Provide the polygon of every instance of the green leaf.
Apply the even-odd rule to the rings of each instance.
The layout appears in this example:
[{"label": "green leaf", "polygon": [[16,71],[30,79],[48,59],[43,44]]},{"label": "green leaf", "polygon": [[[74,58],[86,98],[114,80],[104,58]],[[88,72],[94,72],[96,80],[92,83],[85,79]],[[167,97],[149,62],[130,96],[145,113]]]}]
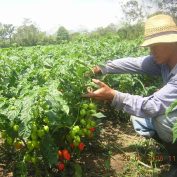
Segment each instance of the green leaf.
[{"label": "green leaf", "polygon": [[27,167],[25,162],[22,161],[15,164],[15,169],[13,175],[15,177],[26,177],[27,175]]},{"label": "green leaf", "polygon": [[173,144],[177,139],[177,122],[176,122],[173,127],[172,129],[173,131]]},{"label": "green leaf", "polygon": [[176,100],[169,106],[171,107],[167,108],[166,113],[165,112],[166,116],[171,112],[177,107],[177,100]]},{"label": "green leaf", "polygon": [[106,160],[105,163],[105,167],[108,171],[110,168],[110,160]]},{"label": "green leaf", "polygon": [[62,111],[66,113],[67,114],[69,114],[69,106],[68,106],[66,101],[63,98],[63,96],[61,92],[57,90],[58,84],[58,83],[54,81],[54,83],[53,84],[49,86],[49,93],[46,98],[49,101],[52,106],[52,108],[56,111],[54,112]]},{"label": "green leaf", "polygon": [[47,163],[48,161],[48,165],[51,166],[56,164],[58,160],[58,156],[57,154],[58,148],[54,143],[52,138],[49,134],[47,137],[46,135],[42,141],[41,140],[42,153],[44,158]]},{"label": "green leaf", "polygon": [[22,103],[22,108],[21,113],[19,117],[19,118],[21,121],[21,123],[19,131],[19,135],[24,137],[25,138],[29,137],[31,131],[30,130],[28,124],[31,120],[32,119],[32,115],[30,114],[31,110],[31,108],[34,102],[34,98],[31,96],[27,96],[23,98]]},{"label": "green leaf", "polygon": [[100,112],[98,113],[91,115],[97,118],[102,118],[106,117],[103,113]]},{"label": "green leaf", "polygon": [[82,169],[80,165],[78,164],[74,164],[74,166],[75,172],[74,177],[82,177]]}]

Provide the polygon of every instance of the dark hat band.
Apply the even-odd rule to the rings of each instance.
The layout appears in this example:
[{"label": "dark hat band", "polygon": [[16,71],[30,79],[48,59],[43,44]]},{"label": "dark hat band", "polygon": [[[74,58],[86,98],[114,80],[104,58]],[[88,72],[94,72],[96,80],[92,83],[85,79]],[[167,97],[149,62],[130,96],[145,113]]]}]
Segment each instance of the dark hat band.
[{"label": "dark hat band", "polygon": [[164,31],[166,32],[162,32],[150,35],[145,37],[145,40],[152,39],[152,38],[161,36],[171,34],[177,34],[177,31]]}]

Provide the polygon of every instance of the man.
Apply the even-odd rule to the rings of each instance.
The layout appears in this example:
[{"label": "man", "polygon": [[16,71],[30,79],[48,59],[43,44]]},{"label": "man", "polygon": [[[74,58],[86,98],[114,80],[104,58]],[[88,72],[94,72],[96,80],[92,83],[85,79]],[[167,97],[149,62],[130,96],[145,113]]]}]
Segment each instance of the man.
[{"label": "man", "polygon": [[[126,112],[132,115],[131,118],[135,131],[141,135],[147,137],[151,137],[163,143],[171,155],[176,155],[177,153],[177,146],[171,143],[173,138],[172,133],[172,128],[174,124],[177,120],[177,110],[175,110],[166,117],[165,114],[166,109],[177,99],[177,27],[174,21],[170,15],[159,14],[149,18],[145,24],[145,40],[141,46],[150,48],[151,55],[144,57],[134,58],[128,57],[130,58],[119,59],[112,61],[108,61],[105,66],[97,66],[92,70],[96,74],[100,73],[105,74],[112,74],[133,73],[148,74],[153,76],[157,75],[161,75],[163,79],[164,85],[161,89],[157,91],[153,94],[147,97],[144,97],[136,95],[131,95],[128,93],[123,93],[115,90],[111,88],[104,83],[98,80],[94,79],[93,80],[100,88],[95,91],[90,91],[83,96],[99,100],[106,100],[111,102],[111,105],[117,109],[122,109]],[[177,176],[177,171],[175,175]],[[171,176],[173,175],[169,174]]]}]

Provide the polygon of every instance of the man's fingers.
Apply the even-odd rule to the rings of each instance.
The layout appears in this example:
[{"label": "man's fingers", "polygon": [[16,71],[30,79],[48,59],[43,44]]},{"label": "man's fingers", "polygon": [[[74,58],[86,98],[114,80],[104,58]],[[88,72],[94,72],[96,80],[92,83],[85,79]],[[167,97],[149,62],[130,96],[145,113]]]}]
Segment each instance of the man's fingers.
[{"label": "man's fingers", "polygon": [[92,93],[93,92],[93,88],[89,87],[87,87],[87,92],[90,93],[91,92]]},{"label": "man's fingers", "polygon": [[83,94],[82,97],[85,98],[89,98],[100,101],[100,100],[104,100],[104,98],[102,98],[99,96],[98,96],[93,93],[86,93],[88,94]]},{"label": "man's fingers", "polygon": [[90,92],[86,94],[81,95],[83,96],[82,97],[88,98],[92,98],[96,97],[95,93],[91,92]]},{"label": "man's fingers", "polygon": [[101,87],[103,87],[108,86],[106,84],[97,79],[92,79],[93,82]]}]

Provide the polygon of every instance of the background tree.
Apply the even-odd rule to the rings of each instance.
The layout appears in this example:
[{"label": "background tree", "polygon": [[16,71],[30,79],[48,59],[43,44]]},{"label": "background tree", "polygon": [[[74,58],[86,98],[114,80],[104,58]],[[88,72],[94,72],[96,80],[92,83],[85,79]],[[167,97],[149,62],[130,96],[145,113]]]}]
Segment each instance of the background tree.
[{"label": "background tree", "polygon": [[12,38],[12,37],[15,31],[15,27],[11,24],[4,24],[4,28],[6,35],[6,39],[8,39],[11,46]]},{"label": "background tree", "polygon": [[70,38],[69,32],[68,31],[65,27],[61,26],[62,27],[59,27],[58,31],[57,29],[56,39],[58,43],[60,43],[64,41],[68,41]]},{"label": "background tree", "polygon": [[0,23],[0,46],[3,47],[7,47],[11,45],[12,37],[13,34],[15,30],[15,27],[11,24],[4,24]]},{"label": "background tree", "polygon": [[16,33],[14,35],[14,40],[18,45],[25,46],[33,46],[38,44],[40,35],[39,36],[40,32],[38,28],[37,28],[35,24],[32,23],[29,19],[25,19],[22,26],[18,27]]},{"label": "background tree", "polygon": [[124,18],[123,21],[126,21],[127,24],[131,24],[136,23],[140,21],[144,18],[143,9],[139,2],[136,0],[129,0],[127,1],[122,1],[122,5],[121,3],[122,10],[124,14]]},{"label": "background tree", "polygon": [[177,0],[159,0],[158,2],[159,10],[160,10],[169,14],[171,14],[175,19],[177,23]]}]

